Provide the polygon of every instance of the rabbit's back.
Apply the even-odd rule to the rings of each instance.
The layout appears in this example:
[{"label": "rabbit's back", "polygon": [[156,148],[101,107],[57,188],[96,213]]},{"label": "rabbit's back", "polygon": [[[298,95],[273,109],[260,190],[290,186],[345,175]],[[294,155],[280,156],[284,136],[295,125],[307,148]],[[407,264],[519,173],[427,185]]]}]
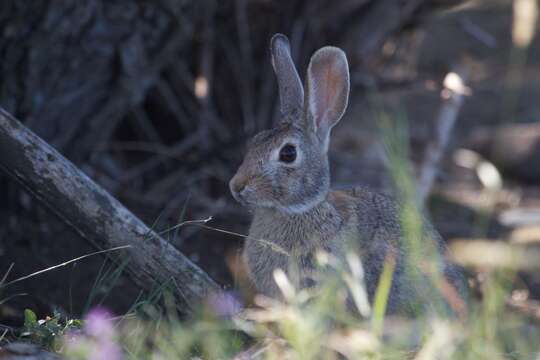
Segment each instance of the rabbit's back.
[{"label": "rabbit's back", "polygon": [[[462,300],[465,296],[465,281],[461,270],[447,260],[446,246],[441,236],[424,216],[420,216],[421,226],[420,234],[405,233],[402,225],[403,209],[397,201],[390,197],[370,190],[363,187],[357,187],[344,192],[354,199],[358,230],[357,250],[364,265],[366,285],[370,298],[373,299],[386,259],[394,258],[396,265],[388,304],[390,312],[399,311],[415,311],[418,307],[435,306],[436,301],[446,303],[448,299],[439,297],[443,295],[435,288],[428,276],[427,272],[426,260],[436,261],[440,272],[443,276],[443,281],[455,291],[452,295],[459,296]],[[405,271],[406,258],[410,259],[409,265],[415,267],[412,271]],[[411,245],[414,241],[418,242],[418,248]],[[420,274],[416,278],[410,274]]]}]

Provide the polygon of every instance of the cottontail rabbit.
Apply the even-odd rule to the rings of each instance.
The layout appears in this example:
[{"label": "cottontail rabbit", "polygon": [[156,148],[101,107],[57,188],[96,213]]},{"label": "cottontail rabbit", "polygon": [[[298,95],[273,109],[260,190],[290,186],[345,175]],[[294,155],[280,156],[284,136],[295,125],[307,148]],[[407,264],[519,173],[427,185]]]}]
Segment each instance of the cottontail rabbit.
[{"label": "cottontail rabbit", "polygon": [[[314,255],[319,248],[342,259],[347,243],[353,238],[364,267],[368,294],[373,297],[383,266],[385,257],[390,251],[395,252],[397,260],[389,301],[389,311],[402,310],[413,303],[424,302],[417,293],[423,285],[415,286],[405,274],[403,263],[404,249],[399,218],[399,206],[390,198],[362,188],[346,191],[331,191],[329,164],[327,154],[331,129],[340,120],[347,106],[349,91],[349,71],[345,53],[337,47],[324,47],[315,52],[309,63],[305,85],[306,95],[291,57],[288,39],[283,34],[275,34],[271,41],[272,64],[279,84],[281,121],[272,129],[261,132],[249,141],[246,155],[236,174],[230,182],[230,190],[237,201],[252,208],[254,216],[244,250],[244,255],[251,277],[259,292],[272,297],[280,297],[280,292],[273,278],[273,269],[280,268],[287,272],[293,264],[298,271],[298,286],[312,286],[317,279],[313,276],[315,265]],[[442,255],[443,245],[437,232],[426,221],[423,241],[434,241]],[[443,272],[454,286],[460,286],[461,274],[442,259]]]}]

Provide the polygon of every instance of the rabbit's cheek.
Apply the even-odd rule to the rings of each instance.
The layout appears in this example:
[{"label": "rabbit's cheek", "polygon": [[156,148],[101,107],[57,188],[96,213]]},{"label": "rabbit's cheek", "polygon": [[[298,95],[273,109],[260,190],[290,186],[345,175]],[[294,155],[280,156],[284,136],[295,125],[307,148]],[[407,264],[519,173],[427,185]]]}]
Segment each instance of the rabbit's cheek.
[{"label": "rabbit's cheek", "polygon": [[290,192],[292,186],[294,187],[297,183],[295,174],[296,172],[296,168],[288,167],[280,167],[277,174],[274,178],[273,185],[276,188],[281,188],[282,192],[288,189]]},{"label": "rabbit's cheek", "polygon": [[282,200],[286,197],[287,193],[286,192],[286,188],[281,184],[274,186],[272,190],[272,195],[274,199],[278,202],[283,202]]},{"label": "rabbit's cheek", "polygon": [[275,187],[269,182],[267,182],[263,184],[262,183],[259,189],[259,193],[263,199],[265,199],[269,201],[275,199],[275,193],[274,195]]}]

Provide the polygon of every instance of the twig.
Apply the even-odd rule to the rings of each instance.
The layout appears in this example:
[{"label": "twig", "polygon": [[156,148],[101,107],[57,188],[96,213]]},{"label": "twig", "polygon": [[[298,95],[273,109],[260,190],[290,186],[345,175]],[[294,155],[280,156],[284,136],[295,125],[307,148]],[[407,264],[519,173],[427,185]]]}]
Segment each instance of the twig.
[{"label": "twig", "polygon": [[243,70],[239,72],[237,81],[242,91],[243,97],[240,103],[243,110],[244,120],[244,129],[246,133],[251,133],[255,127],[254,114],[255,109],[254,98],[254,80],[252,52],[252,48],[250,38],[250,30],[248,20],[246,0],[235,0],[235,5],[236,27],[239,40],[238,64]]},{"label": "twig", "polygon": [[81,260],[90,257],[100,254],[103,254],[119,250],[131,248],[131,245],[124,245],[126,246],[121,246],[109,249],[98,251],[78,257],[62,263],[40,270],[30,274],[0,285],[0,288],[8,286],[33,277],[46,272],[54,270],[58,268],[63,267],[70,264]]},{"label": "twig", "polygon": [[162,100],[165,104],[173,113],[177,122],[183,130],[188,130],[191,126],[191,122],[186,113],[182,108],[181,104],[179,103],[180,99],[174,94],[167,81],[161,79],[157,81],[157,88],[162,98]]},{"label": "twig", "polygon": [[170,68],[171,75],[169,78],[170,85],[174,87],[178,94],[180,99],[182,99],[182,104],[186,110],[187,114],[194,119],[198,117],[199,109],[194,98],[195,97],[194,90],[195,79],[188,68],[186,64],[181,61],[177,61]]},{"label": "twig", "polygon": [[[204,225],[208,221],[209,221],[213,218],[209,217],[208,219],[204,220],[192,221],[188,221],[177,225],[160,233],[161,234],[175,229],[182,226],[187,225],[194,225],[206,229],[222,233],[239,237],[244,238],[251,238],[247,235],[241,234],[236,232],[230,231]],[[290,254],[284,249],[278,245],[272,242],[262,239],[252,238],[263,245],[267,246],[272,250],[286,256],[290,256]]]},{"label": "twig", "polygon": [[7,270],[0,281],[0,287],[2,286],[9,275],[9,274],[11,271],[14,265],[14,263],[11,263]]},{"label": "twig", "polygon": [[161,180],[154,182],[146,194],[149,198],[156,197],[170,197],[170,193],[178,191],[179,186],[186,188],[191,188],[194,184],[198,184],[209,177],[204,168],[199,169],[187,173],[186,169],[181,168],[164,176]]},{"label": "twig", "polygon": [[191,148],[199,144],[202,133],[198,131],[192,134],[180,141],[169,149],[169,152],[166,156],[162,154],[154,157],[126,171],[119,180],[120,183],[125,183],[130,181],[153,169],[169,158],[181,156],[185,152]]},{"label": "twig", "polygon": [[480,42],[486,46],[490,48],[497,48],[497,41],[495,37],[491,34],[482,28],[478,25],[474,23],[469,19],[465,17],[461,18],[461,16],[458,20],[462,25],[464,30]]},{"label": "twig", "polygon": [[468,75],[465,69],[461,69],[455,72],[451,72],[447,74],[443,83],[444,87],[441,93],[442,104],[438,116],[435,120],[434,125],[434,133],[426,146],[422,162],[419,166],[418,175],[418,191],[419,203],[423,205],[431,190],[438,171],[438,167],[446,149],[453,128],[464,100],[464,96],[468,94],[470,90],[466,87],[465,83]]},{"label": "twig", "polygon": [[132,111],[134,121],[135,121],[138,126],[147,137],[152,141],[159,144],[164,143],[162,139],[145,110],[141,105],[135,107]]},{"label": "twig", "polygon": [[161,144],[155,142],[135,141],[112,141],[114,142],[99,143],[93,151],[97,152],[112,151],[123,151],[144,152],[153,153],[158,155],[162,155],[166,157],[176,157],[171,154],[171,149],[168,147]]},{"label": "twig", "polygon": [[[30,294],[26,293],[18,293],[5,297],[0,300],[0,305],[2,305],[8,302],[14,298],[15,298],[23,296],[27,296]],[[1,289],[3,285],[1,283],[0,285],[0,289]],[[7,284],[6,285],[7,287]]]},{"label": "twig", "polygon": [[[1,343],[4,339],[6,335],[9,331],[12,331],[13,333],[13,329],[10,329],[8,326],[7,329],[6,327],[0,336],[0,341]],[[2,326],[4,325],[0,325],[0,328],[4,327]]]}]

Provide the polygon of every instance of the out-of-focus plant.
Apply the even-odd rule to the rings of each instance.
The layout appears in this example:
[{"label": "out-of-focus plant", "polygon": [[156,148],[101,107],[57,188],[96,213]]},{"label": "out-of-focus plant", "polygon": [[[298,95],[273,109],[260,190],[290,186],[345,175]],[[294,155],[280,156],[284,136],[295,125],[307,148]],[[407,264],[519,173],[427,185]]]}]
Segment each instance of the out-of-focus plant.
[{"label": "out-of-focus plant", "polygon": [[64,353],[70,359],[81,359],[96,360],[100,359],[117,360],[123,359],[123,355],[118,340],[116,330],[113,323],[111,314],[107,311],[101,308],[95,308],[87,314],[83,322],[82,331],[66,334],[64,343],[65,345]]},{"label": "out-of-focus plant", "polygon": [[45,348],[56,351],[60,350],[62,345],[62,337],[69,332],[78,330],[81,326],[81,321],[77,319],[67,319],[58,312],[54,312],[53,316],[48,316],[44,319],[38,319],[36,314],[31,309],[26,309],[24,312],[24,328],[20,336],[22,340],[28,340]]}]

